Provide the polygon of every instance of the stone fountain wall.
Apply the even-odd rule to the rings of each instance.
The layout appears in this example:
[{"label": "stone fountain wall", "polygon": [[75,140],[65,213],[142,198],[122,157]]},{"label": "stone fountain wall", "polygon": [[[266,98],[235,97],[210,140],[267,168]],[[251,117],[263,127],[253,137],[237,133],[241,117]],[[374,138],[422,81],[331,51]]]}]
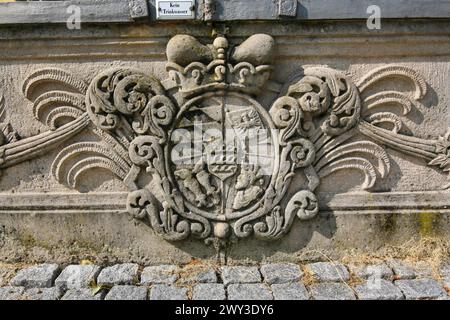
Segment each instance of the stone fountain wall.
[{"label": "stone fountain wall", "polygon": [[[298,260],[315,251],[338,256],[346,249],[375,250],[386,245],[396,245],[425,236],[448,238],[450,232],[448,187],[450,102],[450,22],[445,20],[397,20],[384,22],[381,30],[369,31],[363,22],[287,22],[229,23],[212,38],[212,27],[196,23],[168,24],[83,25],[82,29],[68,32],[65,26],[47,25],[0,28],[0,94],[2,139],[0,149],[0,260],[68,260],[89,255],[105,260],[130,260],[149,263],[186,262],[192,259],[214,259],[218,254],[232,261]],[[196,161],[193,166],[178,166],[171,162],[171,136],[175,128],[184,128],[183,120],[195,123],[193,110],[211,110],[203,114],[220,123],[217,113],[236,113],[243,122],[242,109],[262,128],[276,130],[278,136],[270,136],[272,171],[263,175],[257,169],[220,159],[213,163]],[[230,123],[230,128],[246,130],[240,121]],[[245,187],[237,187],[238,176],[249,181]]]}]

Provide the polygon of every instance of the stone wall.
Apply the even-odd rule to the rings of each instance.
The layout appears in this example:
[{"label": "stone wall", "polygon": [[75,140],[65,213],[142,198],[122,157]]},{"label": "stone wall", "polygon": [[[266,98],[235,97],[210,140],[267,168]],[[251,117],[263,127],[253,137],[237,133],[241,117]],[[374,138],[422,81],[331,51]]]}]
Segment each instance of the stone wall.
[{"label": "stone wall", "polygon": [[[218,253],[230,260],[299,260],[304,253],[316,250],[335,256],[347,249],[372,250],[424,236],[448,237],[450,230],[447,187],[450,74],[450,22],[446,20],[385,20],[381,30],[369,31],[364,22],[279,22],[227,23],[227,29],[217,25],[212,38],[212,27],[197,23],[167,24],[83,25],[82,29],[69,32],[64,26],[0,27],[0,98],[3,131],[0,190],[0,226],[1,260],[67,260],[89,254],[105,260],[130,260],[155,263],[188,261],[192,258],[214,259]],[[263,127],[277,130],[279,137],[271,138],[275,172],[261,176],[252,168],[237,164],[230,178],[207,163],[179,168],[169,161],[171,131],[180,126],[184,112],[205,108],[216,110],[212,100],[219,99],[232,111],[250,110]],[[247,174],[255,187],[237,188],[235,178]],[[228,197],[240,197],[238,201],[228,201]],[[185,67],[198,62],[193,70]],[[204,171],[208,181],[200,179]],[[217,110],[207,114],[213,118]],[[150,149],[156,156],[147,156]]]}]

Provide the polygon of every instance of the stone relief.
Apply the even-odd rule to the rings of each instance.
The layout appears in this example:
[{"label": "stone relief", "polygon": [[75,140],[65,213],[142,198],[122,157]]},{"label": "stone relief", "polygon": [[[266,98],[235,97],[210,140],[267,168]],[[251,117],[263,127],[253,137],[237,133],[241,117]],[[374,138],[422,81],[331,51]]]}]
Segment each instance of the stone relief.
[{"label": "stone relief", "polygon": [[[51,130],[22,140],[8,124],[0,124],[3,132],[0,149],[0,167],[5,168],[40,155],[87,129],[100,137],[99,141],[75,142],[63,148],[55,158],[51,168],[53,176],[60,182],[75,189],[80,175],[91,168],[109,169],[130,189],[126,206],[129,214],[151,226],[155,232],[168,240],[182,240],[192,236],[220,246],[228,242],[253,235],[262,239],[278,239],[288,232],[295,218],[305,220],[314,218],[320,210],[315,192],[322,179],[339,170],[360,170],[365,178],[361,188],[369,191],[378,178],[385,178],[390,172],[390,161],[383,145],[426,160],[429,165],[449,172],[450,131],[436,139],[424,139],[402,134],[402,116],[390,111],[380,111],[379,107],[394,104],[402,108],[404,116],[426,95],[427,84],[416,71],[402,65],[388,65],[375,69],[356,82],[337,70],[325,67],[312,67],[304,69],[301,76],[279,88],[279,96],[270,107],[261,105],[256,98],[271,82],[272,59],[275,43],[270,35],[256,34],[234,48],[222,34],[217,36],[212,45],[204,45],[189,35],[176,35],[167,44],[167,70],[171,81],[160,82],[156,77],[134,69],[118,68],[100,73],[88,85],[68,72],[58,69],[41,69],[29,75],[23,85],[24,95],[33,102],[33,114]],[[378,84],[392,77],[407,80],[415,87],[415,91],[376,90]],[[67,89],[50,90],[34,97],[33,90],[43,82],[56,84]],[[296,174],[306,177],[306,185],[290,185]]]}]

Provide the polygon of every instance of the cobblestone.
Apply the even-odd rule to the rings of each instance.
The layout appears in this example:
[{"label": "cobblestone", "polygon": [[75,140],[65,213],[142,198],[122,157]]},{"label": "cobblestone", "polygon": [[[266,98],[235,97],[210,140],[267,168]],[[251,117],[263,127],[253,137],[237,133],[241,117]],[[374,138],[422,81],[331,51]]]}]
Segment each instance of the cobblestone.
[{"label": "cobblestone", "polygon": [[391,282],[383,279],[377,278],[373,278],[365,283],[366,284],[356,286],[355,290],[359,299],[364,300],[398,300],[405,299],[400,289]]},{"label": "cobblestone", "polygon": [[61,288],[56,287],[52,287],[50,288],[34,288],[26,290],[22,296],[23,300],[58,300],[62,295],[62,290],[59,289]]},{"label": "cobblestone", "polygon": [[206,283],[217,283],[218,280],[217,277],[215,270],[211,268],[207,269],[203,269],[203,268],[198,270],[194,268],[195,269],[190,269],[190,270],[181,274],[179,279],[178,282],[180,284],[185,284]]},{"label": "cobblestone", "polygon": [[350,267],[351,271],[357,276],[362,279],[375,278],[391,279],[394,275],[393,272],[390,267],[388,267],[385,263],[381,263],[381,264],[365,266],[356,266]]},{"label": "cobblestone", "polygon": [[95,294],[94,293],[92,289],[89,289],[85,288],[83,289],[73,289],[69,290],[65,293],[61,299],[62,300],[102,300],[104,296],[104,292],[103,291],[99,293]]},{"label": "cobblestone", "polygon": [[406,299],[410,300],[423,299],[431,299],[436,298],[447,295],[446,291],[443,288],[438,282],[432,279],[415,279],[411,280],[401,280],[395,281],[395,285],[397,285],[405,295]]},{"label": "cobblestone", "polygon": [[310,296],[307,290],[303,284],[296,282],[295,283],[273,284],[271,287],[273,295],[275,300],[309,300]]},{"label": "cobblestone", "polygon": [[57,275],[59,268],[58,264],[41,264],[26,269],[20,270],[16,276],[11,280],[11,285],[16,286],[22,286],[26,288],[40,288],[51,287]]},{"label": "cobblestone", "polygon": [[126,263],[124,264],[120,264],[109,267],[102,270],[98,276],[97,280],[97,284],[103,286],[124,285],[129,284],[133,284],[137,282],[138,274],[138,264]]},{"label": "cobblestone", "polygon": [[228,289],[228,300],[272,300],[273,298],[272,294],[268,286],[263,284],[256,284],[230,284],[227,289]]},{"label": "cobblestone", "polygon": [[318,283],[320,284],[315,284],[310,287],[312,297],[316,300],[356,300],[355,296],[353,292],[346,284],[342,283]]},{"label": "cobblestone", "polygon": [[223,282],[225,285],[239,283],[256,283],[261,282],[261,276],[257,267],[230,266],[225,267],[221,268]]},{"label": "cobblestone", "polygon": [[261,268],[261,272],[264,278],[264,281],[269,284],[278,284],[299,281],[303,274],[298,265],[290,263],[277,263],[273,264],[264,264]]},{"label": "cobblestone", "polygon": [[154,284],[172,284],[178,279],[178,275],[176,273],[176,266],[172,265],[162,265],[158,266],[151,266],[144,268],[144,269],[141,275],[141,284],[145,285]]},{"label": "cobblestone", "polygon": [[416,264],[415,262],[414,269],[416,274],[416,278],[429,278],[433,276],[433,271],[431,267],[428,263],[418,262]]},{"label": "cobblestone", "polygon": [[415,269],[401,261],[395,260],[390,260],[389,262],[388,260],[388,265],[392,268],[396,279],[412,279],[416,277],[416,274]]},{"label": "cobblestone", "polygon": [[441,267],[440,271],[440,275],[444,277],[450,278],[450,265],[448,264]]},{"label": "cobblestone", "polygon": [[34,288],[26,289],[23,287],[19,287],[7,286],[9,287],[0,288],[0,300],[57,300],[61,297],[62,293],[60,289],[56,287],[46,288]]},{"label": "cobblestone", "polygon": [[24,287],[20,287],[6,286],[8,287],[4,287],[0,288],[0,300],[19,300],[25,290]]},{"label": "cobblestone", "polygon": [[223,284],[213,283],[201,283],[194,286],[192,299],[195,300],[225,300],[226,296],[225,289]]},{"label": "cobblestone", "polygon": [[347,269],[344,265],[340,264],[336,264],[327,262],[319,262],[315,263],[309,264],[305,268],[319,281],[327,282],[328,281],[349,281],[350,275]]},{"label": "cobblestone", "polygon": [[141,287],[129,285],[117,285],[112,288],[108,293],[105,298],[105,300],[145,300],[147,299],[148,291],[146,287]]},{"label": "cobblestone", "polygon": [[187,292],[188,292],[187,288],[181,287],[172,286],[163,284],[159,285],[155,285],[151,288],[150,293],[150,300],[187,300]]},{"label": "cobblestone", "polygon": [[446,289],[446,290],[450,291],[450,276],[443,278],[443,284]]},{"label": "cobblestone", "polygon": [[97,277],[100,271],[100,267],[95,265],[68,265],[62,272],[55,281],[55,285],[59,287],[64,290],[71,289],[75,289],[88,288],[91,284],[95,283]]},{"label": "cobblestone", "polygon": [[[315,281],[306,286],[303,282],[312,279],[304,277],[301,266],[291,263],[276,263],[264,264],[259,268],[255,266],[220,266],[219,279],[216,272],[218,266],[190,264],[186,266],[162,265],[144,268],[139,282],[139,265],[130,263],[120,264],[103,268],[93,265],[69,265],[57,276],[60,269],[57,265],[46,264],[20,269],[9,285],[0,287],[0,300],[147,300],[227,300],[306,300],[310,299],[327,300],[379,300],[424,299],[449,300],[450,279],[444,266],[435,280],[426,270],[426,264],[422,275],[417,268],[417,264],[411,266],[401,261],[389,261],[387,265],[379,264],[356,267],[349,266],[351,272],[361,278],[366,278],[365,282],[349,286],[352,282],[344,283],[342,279],[349,280],[348,267],[341,264],[323,263],[312,263],[304,266],[306,272],[314,277]],[[10,280],[17,269],[16,264],[1,266],[9,272],[7,276]],[[100,291],[95,291],[96,276]],[[410,277],[414,275],[414,279],[398,279],[402,277]],[[390,272],[390,266],[395,270]]]}]

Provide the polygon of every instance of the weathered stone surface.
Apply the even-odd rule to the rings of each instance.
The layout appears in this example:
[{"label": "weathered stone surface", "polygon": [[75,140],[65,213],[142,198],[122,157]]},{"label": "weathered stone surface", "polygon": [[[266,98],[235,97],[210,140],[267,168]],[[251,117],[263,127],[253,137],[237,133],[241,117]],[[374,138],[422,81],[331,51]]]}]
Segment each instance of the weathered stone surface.
[{"label": "weathered stone surface", "polygon": [[177,282],[177,283],[182,284],[186,284],[207,283],[217,283],[218,278],[216,273],[214,269],[210,268],[202,268],[198,269],[194,268],[190,268],[188,271],[184,270],[181,272],[180,277]]},{"label": "weathered stone surface", "polygon": [[20,299],[21,296],[25,290],[25,288],[24,287],[20,287],[6,286],[8,287],[4,287],[0,288],[0,300],[16,300]]},{"label": "weathered stone surface", "polygon": [[150,292],[150,300],[186,300],[188,299],[187,294],[188,290],[187,288],[174,286],[172,285],[159,284],[151,287]]},{"label": "weathered stone surface", "polygon": [[265,264],[261,266],[260,270],[263,277],[264,281],[269,284],[277,284],[291,282],[299,281],[303,274],[298,265],[290,263],[275,263],[273,264]]},{"label": "weathered stone surface", "polygon": [[241,283],[239,284],[231,284],[227,287],[228,295],[228,300],[272,300],[273,298],[272,294],[268,286],[264,284],[246,283]]},{"label": "weathered stone surface", "polygon": [[65,290],[70,289],[77,289],[86,288],[96,282],[96,279],[100,271],[100,267],[95,265],[69,265],[60,274],[55,281],[55,285]]},{"label": "weathered stone surface", "polygon": [[63,292],[60,288],[56,287],[53,287],[49,288],[33,288],[26,290],[22,296],[23,300],[57,300],[62,296]]},{"label": "weathered stone surface", "polygon": [[420,299],[430,299],[437,298],[441,296],[445,296],[447,294],[443,287],[436,281],[432,279],[415,279],[411,280],[401,280],[395,281],[395,285],[399,287],[405,296],[407,300]]},{"label": "weathered stone surface", "polygon": [[[374,276],[370,276],[364,284],[349,285],[341,282],[325,282],[315,283],[307,288],[299,280],[282,283],[275,283],[270,286],[266,283],[230,283],[226,286],[222,283],[197,283],[192,276],[199,276],[199,280],[210,281],[215,280],[212,275],[206,276],[201,273],[210,274],[211,268],[202,268],[196,269],[197,273],[193,273],[194,268],[178,273],[182,278],[176,283],[171,284],[121,285],[115,285],[110,289],[103,289],[94,295],[95,290],[88,288],[70,289],[64,294],[64,288],[69,277],[78,266],[66,269],[67,274],[57,278],[62,282],[57,286],[46,288],[26,288],[19,286],[0,287],[0,300],[56,300],[60,298],[66,300],[97,300],[105,298],[107,300],[145,300],[149,298],[156,300],[188,300],[189,289],[193,300],[227,300],[259,300],[305,300],[309,299],[328,300],[348,300],[357,298],[363,300],[382,300],[425,299],[449,300],[448,292],[450,285],[450,277],[442,277],[437,281],[430,278],[422,278],[390,281],[379,277],[383,272],[376,272]],[[280,272],[286,264],[282,264],[282,268],[275,268],[276,264],[271,264],[269,268],[264,268],[263,272],[267,278],[271,276],[270,272]],[[189,287],[180,285],[181,281],[189,282]],[[242,268],[248,272],[250,267],[233,267]],[[298,270],[288,268],[286,273]],[[295,274],[287,277],[295,280]],[[187,275],[187,279],[183,280],[183,274]],[[273,277],[279,281],[278,274]],[[161,266],[164,271],[167,266]],[[349,267],[354,272],[355,268]],[[365,272],[366,268],[359,271]]]},{"label": "weathered stone surface", "polygon": [[62,300],[102,300],[104,296],[104,292],[101,292],[94,295],[93,290],[91,289],[84,288],[82,289],[73,289],[69,290],[65,293],[61,299]]},{"label": "weathered stone surface", "polygon": [[178,278],[178,274],[176,273],[177,267],[173,265],[160,265],[158,266],[151,266],[144,268],[144,269],[141,275],[141,284],[145,285],[152,284],[171,284],[175,282]]},{"label": "weathered stone surface", "polygon": [[271,287],[273,295],[275,300],[307,300],[311,297],[304,285],[295,281],[294,283],[290,283],[274,284]]},{"label": "weathered stone surface", "polygon": [[193,288],[193,294],[192,299],[195,300],[225,300],[226,298],[225,289],[223,284],[213,283],[202,283],[195,285]]},{"label": "weathered stone surface", "polygon": [[1,267],[0,268],[0,287],[5,286],[8,284],[14,275],[15,273],[13,268]]},{"label": "weathered stone surface", "polygon": [[356,286],[355,290],[359,299],[364,300],[398,300],[405,299],[400,289],[391,282],[384,279],[378,278],[372,278],[364,284]]},{"label": "weathered stone surface", "polygon": [[447,264],[443,266],[440,269],[440,275],[444,277],[449,277],[450,279],[450,264]]},{"label": "weathered stone surface", "polygon": [[235,48],[234,52],[231,58],[235,61],[245,61],[253,64],[254,65],[266,64],[270,64],[272,59],[273,52],[275,47],[275,43],[273,38],[267,35],[263,34],[258,34],[250,37],[246,40],[239,46]]},{"label": "weathered stone surface", "polygon": [[318,300],[355,300],[356,298],[353,292],[346,284],[342,283],[317,283],[319,284],[314,284],[309,287],[313,299]]},{"label": "weathered stone surface", "polygon": [[42,264],[35,266],[29,268],[20,270],[16,276],[11,280],[11,285],[16,286],[22,286],[26,288],[32,288],[37,287],[42,288],[47,287],[51,287],[57,275],[60,267],[56,264]]},{"label": "weathered stone surface", "polygon": [[261,282],[261,275],[257,267],[232,266],[226,266],[221,268],[221,274],[223,282],[226,285],[234,283],[256,283]]},{"label": "weathered stone surface", "polygon": [[413,267],[401,261],[397,260],[390,260],[389,262],[388,260],[388,265],[392,268],[396,279],[412,279],[416,277],[416,273]]},{"label": "weathered stone surface", "polygon": [[120,285],[137,283],[138,279],[138,264],[126,263],[124,264],[120,264],[109,267],[103,269],[98,276],[97,281],[97,285],[107,286]]},{"label": "weathered stone surface", "polygon": [[450,291],[450,276],[446,277],[444,277],[443,280],[443,284],[447,291]]},{"label": "weathered stone surface", "polygon": [[0,300],[56,300],[60,298],[63,292],[59,288],[55,287],[47,288],[33,288],[27,289],[23,287],[17,287],[9,286],[7,287],[0,288]]},{"label": "weathered stone surface", "polygon": [[351,266],[350,269],[355,275],[363,279],[372,278],[378,278],[391,279],[393,276],[393,272],[390,267],[388,267],[385,263],[381,263],[381,264],[365,266]]},{"label": "weathered stone surface", "polygon": [[432,268],[429,264],[429,263],[422,261],[418,261],[420,262],[416,262],[413,266],[416,274],[416,278],[432,278],[434,273]]},{"label": "weathered stone surface", "polygon": [[[202,44],[195,38],[191,36],[187,35],[175,35],[167,44],[166,52],[168,60],[175,62],[180,65],[186,66],[193,61],[197,59],[203,62],[207,62],[213,59],[213,53],[210,48]],[[185,49],[189,47],[189,50]]]},{"label": "weathered stone surface", "polygon": [[[411,161],[410,157],[426,151],[417,148],[410,151],[408,156],[399,155],[395,154],[397,165],[393,166],[383,165],[383,160],[389,160],[388,156],[379,157],[380,167],[384,168],[382,175],[375,174],[378,167],[374,158],[374,168],[364,159],[351,159],[364,162],[356,164],[352,162],[350,168],[340,156],[339,150],[347,150],[349,156],[352,145],[345,144],[332,155],[323,154],[323,161],[318,165],[325,169],[320,176],[339,167],[337,179],[327,179],[320,179],[320,191],[338,199],[332,201],[322,200],[331,210],[339,208],[344,212],[353,214],[335,216],[329,235],[333,238],[325,237],[313,241],[313,247],[332,250],[341,247],[365,246],[376,247],[385,242],[385,235],[380,232],[382,227],[378,224],[373,224],[373,217],[369,218],[364,214],[359,214],[361,210],[376,210],[376,208],[385,207],[387,212],[398,203],[400,213],[392,232],[396,235],[395,239],[407,239],[410,234],[418,231],[410,227],[418,222],[413,213],[408,213],[407,209],[413,207],[421,213],[429,208],[426,203],[433,197],[419,191],[428,189],[432,193],[440,194],[435,201],[430,202],[430,207],[439,208],[437,204],[442,203],[442,192],[437,191],[446,178],[446,174],[440,174],[434,169],[424,167],[435,157],[433,141],[437,141],[439,135],[443,135],[448,125],[447,109],[445,108],[448,89],[446,77],[439,75],[441,71],[445,74],[448,62],[443,62],[441,57],[447,53],[446,39],[449,35],[445,32],[449,26],[449,21],[406,22],[386,22],[377,35],[381,40],[385,37],[389,38],[391,34],[406,34],[403,39],[410,39],[423,45],[414,47],[414,52],[409,52],[406,45],[384,46],[366,40],[371,38],[370,31],[358,29],[354,23],[341,21],[331,27],[328,23],[308,24],[306,37],[304,27],[297,24],[292,24],[288,26],[274,22],[264,22],[257,24],[239,23],[240,35],[230,34],[230,46],[222,48],[227,56],[239,60],[251,61],[255,63],[267,63],[271,55],[266,53],[273,50],[277,56],[275,68],[276,78],[286,88],[292,85],[303,88],[310,86],[306,77],[298,77],[304,79],[303,83],[289,83],[289,75],[295,67],[310,62],[306,57],[313,57],[319,68],[315,69],[314,76],[318,82],[324,78],[316,74],[322,70],[322,65],[327,64],[330,55],[338,54],[338,58],[330,64],[330,69],[345,67],[342,74],[349,73],[357,86],[371,72],[374,64],[389,68],[377,74],[386,74],[390,77],[395,73],[391,67],[384,51],[389,50],[388,57],[396,57],[395,61],[411,70],[404,74],[411,75],[412,81],[408,80],[406,84],[397,83],[394,89],[399,90],[399,94],[394,95],[407,107],[426,94],[423,89],[411,93],[414,98],[411,102],[400,93],[404,91],[409,93],[414,86],[407,86],[411,83],[420,83],[419,89],[424,85],[432,91],[432,95],[428,94],[422,104],[418,105],[410,115],[412,119],[408,119],[408,135],[416,135],[431,143],[419,143],[430,149],[426,156],[427,161]],[[127,156],[128,150],[122,150],[120,154],[125,156],[124,161],[119,161],[120,157],[103,155],[107,158],[97,157],[93,163],[83,159],[83,154],[77,153],[85,148],[73,149],[74,153],[70,160],[75,166],[72,171],[68,162],[60,166],[55,165],[55,170],[63,167],[62,174],[56,174],[57,179],[50,178],[48,174],[55,157],[67,144],[54,143],[56,149],[49,151],[40,149],[38,144],[31,148],[14,148],[5,144],[5,148],[10,151],[15,149],[24,154],[27,162],[21,163],[20,167],[10,168],[8,163],[4,164],[5,173],[1,182],[1,189],[5,191],[3,196],[12,200],[2,200],[2,211],[7,210],[13,212],[14,218],[0,216],[1,225],[7,225],[6,230],[17,229],[17,234],[23,234],[28,227],[30,235],[34,232],[39,235],[43,243],[49,243],[49,247],[58,244],[59,249],[66,247],[66,253],[70,251],[69,238],[53,236],[52,229],[62,233],[79,231],[80,243],[93,244],[100,244],[105,240],[112,250],[108,254],[118,256],[122,258],[128,254],[134,259],[148,260],[152,263],[166,262],[175,259],[181,262],[189,261],[192,256],[204,249],[202,244],[187,243],[187,248],[162,242],[153,232],[145,233],[144,228],[137,227],[122,215],[112,215],[119,208],[123,208],[126,203],[127,194],[121,194],[123,202],[117,200],[118,192],[128,193],[127,187],[122,182],[121,171],[125,175],[128,171],[127,164],[132,164]],[[64,90],[62,83],[59,87],[53,83],[42,80],[46,86],[30,93],[22,93],[23,82],[28,79],[30,74],[39,71],[42,66],[49,68],[55,66],[66,71],[73,71],[74,75],[66,78],[77,79],[73,83],[78,83],[78,79],[86,83],[83,88],[102,70],[112,66],[126,68],[133,66],[141,70],[152,71],[157,79],[166,80],[169,76],[162,66],[164,57],[164,48],[167,44],[167,39],[179,31],[178,27],[170,25],[164,28],[155,24],[150,28],[142,30],[143,37],[150,40],[143,45],[133,34],[133,25],[124,26],[126,31],[98,26],[87,26],[78,32],[79,38],[74,35],[68,35],[63,26],[58,27],[41,25],[39,30],[32,28],[28,29],[29,35],[23,34],[23,41],[38,41],[42,46],[33,47],[32,52],[27,52],[26,58],[21,41],[17,39],[14,28],[2,28],[2,38],[5,44],[1,49],[1,56],[8,57],[8,64],[2,67],[2,77],[12,81],[3,81],[1,89],[5,98],[5,114],[9,116],[13,128],[19,129],[23,139],[30,139],[38,132],[45,131],[49,134],[53,123],[38,123],[34,116],[47,115],[47,110],[30,111],[29,107],[36,101],[36,108],[41,107],[35,99],[39,94],[51,92],[56,89]],[[168,59],[183,65],[192,62],[207,62],[216,57],[216,52],[211,52],[213,46],[209,47],[204,44],[199,44],[197,40],[183,36],[189,41],[174,40],[175,49],[167,48]],[[336,79],[320,82],[324,89],[321,93],[321,99],[326,101],[331,105],[325,106],[326,112],[311,109],[323,108],[317,100],[316,92],[308,92],[297,99],[303,102],[302,111],[309,113],[322,122],[319,116],[328,116],[331,111],[338,107],[335,102],[345,100],[334,97],[336,87],[332,87],[331,93],[327,83],[340,83]],[[299,248],[309,247],[309,232],[300,232],[305,226],[299,223],[294,225],[295,229],[288,240],[279,242],[279,254],[289,253],[296,254]],[[61,198],[71,195],[67,192],[60,197],[61,200],[45,205],[33,206],[44,198],[54,200],[57,196],[52,195],[47,191],[64,190],[62,184],[67,184],[71,187],[82,188],[84,192],[75,196],[80,198],[89,199],[75,208],[76,201],[70,196],[67,201]],[[344,191],[361,189],[356,185],[362,182],[359,175],[354,175],[354,168],[362,168],[370,172],[365,172],[367,180],[372,180],[378,177],[373,189],[368,189],[375,192],[361,195],[362,202],[355,204],[352,192],[341,193]],[[258,241],[248,243],[249,247],[238,248],[243,254],[239,255],[240,259],[267,257],[269,252],[274,258],[278,252],[273,252],[272,246],[261,245]],[[390,137],[396,137],[395,141],[411,141],[410,137],[400,137],[402,132],[397,130],[398,122],[402,115],[389,114],[391,120],[395,122],[394,129],[386,133],[386,144],[395,140]],[[264,90],[255,97],[262,106],[261,110],[270,110],[271,105],[267,101],[274,101],[272,87],[271,90]],[[110,205],[108,209],[101,212],[101,218],[96,214],[89,213],[102,208],[102,203],[95,200],[97,191],[109,192],[110,201],[102,202]],[[109,107],[116,110],[121,122],[135,120],[127,111],[125,115],[119,114],[127,106],[115,102],[123,99],[107,100],[112,103]],[[191,24],[183,32],[190,32],[204,39],[210,34],[210,28]],[[91,130],[82,130],[82,134],[73,137],[70,141],[83,142],[85,135],[89,143],[93,141]],[[389,148],[369,149],[374,145],[365,144],[363,150],[369,150],[370,160]],[[43,198],[42,194],[35,196],[35,203],[30,203],[24,201],[27,192],[47,192]],[[311,230],[311,234],[318,229],[328,228],[326,219],[321,220],[318,216],[317,222]],[[268,41],[269,36],[255,36],[241,44],[242,39],[263,32],[270,32],[275,40]],[[385,97],[380,91],[373,87],[374,95],[371,106],[376,106],[379,101],[375,98]],[[47,63],[35,65],[35,61],[47,60],[49,56],[57,58],[58,64]],[[124,52],[124,45],[140,47],[128,52],[124,61],[117,57],[122,57]],[[46,155],[38,160],[29,158],[33,155],[29,150],[37,150]],[[88,166],[100,165],[104,168],[89,168],[89,174],[85,175],[76,170]],[[43,219],[32,219],[28,212],[32,213],[41,211],[45,212]],[[115,175],[108,175],[104,173],[105,167],[114,169],[116,165],[120,165]],[[435,219],[447,226],[443,230],[448,230],[448,213],[442,213],[444,219]],[[77,57],[75,61],[71,50],[65,48],[66,43],[76,47]],[[385,80],[381,78],[377,83],[382,87],[389,87],[390,79]],[[197,79],[189,79],[191,84],[205,80],[204,84],[209,84],[205,76]],[[346,121],[346,123],[362,124],[368,121],[365,117],[354,121]],[[362,100],[361,114],[366,115],[368,103]],[[75,43],[81,39],[86,39],[90,46],[79,46]],[[327,166],[326,159],[339,159],[340,163]],[[27,214],[23,214],[19,204],[25,203],[28,205]],[[78,106],[83,106],[86,90],[80,90],[81,102]],[[141,59],[143,52],[153,52],[145,62]],[[251,75],[244,79],[240,79],[242,83],[253,83]],[[70,114],[81,115],[85,110],[71,110]],[[424,57],[420,62],[410,58],[411,55]],[[383,174],[388,174],[388,167],[392,178],[382,179]],[[437,63],[442,63],[444,67],[440,70],[435,70]],[[120,39],[119,42],[109,41],[105,44],[103,39]],[[192,42],[197,49],[197,45],[203,50],[190,50]],[[153,132],[168,132],[168,130],[155,130],[155,126],[151,125]],[[92,56],[94,51],[105,59],[99,59]],[[32,89],[40,83],[28,81]],[[359,92],[364,93],[362,87],[353,98],[358,101]],[[167,95],[177,90],[177,86],[173,85]],[[132,91],[130,102],[138,100]],[[340,116],[333,114],[333,126]],[[274,215],[270,217],[274,225],[278,225]],[[21,160],[18,154],[11,157],[15,161]],[[303,166],[297,168],[298,175],[302,174]],[[61,42],[61,46],[52,46],[56,38],[57,43]],[[210,94],[217,94],[221,90],[211,90]],[[407,226],[402,223],[406,220],[412,220]],[[130,143],[135,136],[127,135]],[[281,36],[281,46],[275,46]],[[58,103],[52,101],[52,109],[59,109],[53,106]],[[91,121],[90,127],[94,127],[97,122]],[[332,43],[320,39],[334,39]],[[342,132],[336,132],[336,137],[340,138]],[[282,38],[284,34],[289,34],[289,39]],[[285,208],[281,208],[280,215],[286,212]],[[64,120],[68,121],[72,118],[65,115]],[[376,130],[375,123],[368,128]],[[279,56],[284,57],[289,56],[289,59],[279,59]],[[100,42],[101,52],[96,51]],[[345,37],[346,33],[351,33],[352,37]],[[314,101],[308,106],[308,98]],[[94,107],[98,109],[100,103],[95,103]],[[63,173],[70,172],[69,179]],[[260,216],[259,222],[267,221]],[[156,200],[163,199],[159,193]],[[348,108],[358,103],[349,103]],[[317,145],[317,150],[326,150]],[[116,97],[120,94],[120,90],[116,90]],[[79,181],[73,181],[75,177],[80,177]],[[367,189],[372,181],[366,182]],[[384,200],[394,199],[387,204]],[[73,211],[78,213],[70,214],[64,213]],[[325,35],[321,30],[329,30]],[[33,101],[25,101],[25,96]],[[180,110],[178,105],[172,110]],[[378,142],[369,137],[370,142]],[[446,158],[441,157],[442,165]],[[110,126],[113,121],[108,117]],[[295,133],[292,129],[285,132]],[[253,50],[253,47],[265,50]],[[169,100],[176,101],[170,95]],[[359,136],[362,131],[356,129]],[[130,239],[133,239],[133,245],[130,245]],[[132,87],[127,87],[131,94]],[[178,191],[177,187],[169,190]],[[342,42],[343,38],[351,40]],[[307,51],[306,55],[302,54],[303,50]],[[390,190],[393,192],[376,192]],[[82,217],[87,219],[80,223]],[[49,106],[45,103],[42,109]],[[374,108],[369,111],[375,111],[379,108]],[[141,169],[142,176],[146,171]],[[360,46],[364,42],[368,46]],[[341,123],[337,123],[336,131]],[[444,114],[438,114],[445,109]],[[354,143],[357,137],[350,141]],[[289,191],[287,197],[293,194]],[[355,114],[360,115],[359,109]],[[167,93],[162,91],[161,96]],[[375,117],[376,122],[381,120]],[[242,85],[239,90],[243,92]],[[89,152],[94,153],[90,147]],[[107,114],[112,117],[117,115]],[[315,185],[313,180],[310,185]],[[422,125],[431,123],[434,125]],[[433,75],[436,71],[438,76]],[[408,218],[399,217],[403,215]],[[418,191],[414,193],[409,191]],[[14,196],[11,191],[15,192]]]},{"label": "weathered stone surface", "polygon": [[322,262],[319,262],[306,265],[306,270],[312,274],[318,281],[346,281],[350,279],[350,275],[347,269],[344,265],[336,263]]},{"label": "weathered stone surface", "polygon": [[105,300],[146,300],[147,298],[148,291],[146,287],[141,287],[129,285],[117,285],[112,288],[107,294],[105,298]]},{"label": "weathered stone surface", "polygon": [[6,274],[7,271],[1,268],[0,269],[0,287],[4,285]]}]

